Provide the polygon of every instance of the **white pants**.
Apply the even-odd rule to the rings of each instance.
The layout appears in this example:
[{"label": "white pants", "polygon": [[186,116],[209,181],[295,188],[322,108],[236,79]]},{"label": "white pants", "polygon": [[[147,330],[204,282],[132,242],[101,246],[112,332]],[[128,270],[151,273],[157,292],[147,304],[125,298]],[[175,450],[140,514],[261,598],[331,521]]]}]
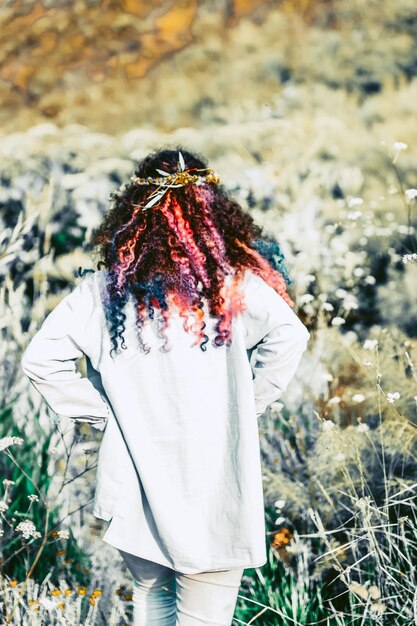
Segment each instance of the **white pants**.
[{"label": "white pants", "polygon": [[126,552],[119,550],[133,578],[133,586],[134,626],[231,626],[240,585],[244,569],[234,569],[193,574],[185,574]]}]

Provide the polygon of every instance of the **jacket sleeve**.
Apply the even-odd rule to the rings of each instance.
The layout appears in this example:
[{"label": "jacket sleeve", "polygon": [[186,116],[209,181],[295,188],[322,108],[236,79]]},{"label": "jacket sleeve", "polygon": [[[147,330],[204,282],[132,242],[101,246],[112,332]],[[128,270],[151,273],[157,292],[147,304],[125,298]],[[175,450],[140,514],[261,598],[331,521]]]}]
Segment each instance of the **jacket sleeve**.
[{"label": "jacket sleeve", "polygon": [[271,403],[279,399],[286,389],[295,374],[302,356],[306,349],[310,334],[306,327],[282,297],[261,278],[249,270],[249,278],[246,284],[245,297],[246,310],[242,314],[246,348],[251,362],[256,410],[256,414],[259,418]]},{"label": "jacket sleeve", "polygon": [[88,338],[89,324],[93,323],[94,308],[98,305],[94,299],[93,276],[87,276],[73,291],[62,299],[46,318],[40,328],[32,338],[23,353],[21,360],[21,368],[32,384],[43,397],[49,407],[58,415],[89,423],[99,430],[104,430],[108,417],[113,413],[101,386],[88,377],[84,377],[76,368],[76,360],[84,355],[88,356]]}]

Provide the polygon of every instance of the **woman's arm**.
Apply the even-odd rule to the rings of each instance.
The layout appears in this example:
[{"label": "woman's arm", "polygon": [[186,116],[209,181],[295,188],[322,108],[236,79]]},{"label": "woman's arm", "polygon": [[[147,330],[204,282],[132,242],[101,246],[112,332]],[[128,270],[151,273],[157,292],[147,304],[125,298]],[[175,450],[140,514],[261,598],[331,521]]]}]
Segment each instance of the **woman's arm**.
[{"label": "woman's arm", "polygon": [[113,413],[107,400],[88,377],[84,377],[77,371],[75,361],[86,353],[88,357],[89,333],[91,341],[91,326],[94,310],[99,304],[94,300],[93,276],[87,276],[71,293],[64,297],[45,319],[41,327],[30,341],[21,358],[21,368],[32,384],[43,397],[47,404],[56,414],[89,423],[99,430],[104,430],[108,417]]},{"label": "woman's arm", "polygon": [[246,309],[242,314],[245,331],[245,341],[247,350],[251,353],[253,380],[256,410],[256,414],[259,418],[271,403],[279,399],[286,389],[295,374],[302,356],[306,349],[310,334],[306,327],[282,297],[261,278],[250,271],[250,277],[246,285],[245,297]]},{"label": "woman's arm", "polygon": [[299,327],[287,324],[282,324],[269,332],[256,347],[256,361],[252,370],[254,374],[254,383],[255,400],[257,417],[260,417],[271,403],[279,399],[286,389],[296,372],[302,356],[306,349],[310,334],[306,335]]}]

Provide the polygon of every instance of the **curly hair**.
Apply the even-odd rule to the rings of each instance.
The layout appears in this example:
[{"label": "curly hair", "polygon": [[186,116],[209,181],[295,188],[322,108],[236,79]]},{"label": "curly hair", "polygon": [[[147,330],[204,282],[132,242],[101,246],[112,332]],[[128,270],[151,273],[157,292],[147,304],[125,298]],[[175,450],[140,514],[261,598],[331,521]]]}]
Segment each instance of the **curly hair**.
[{"label": "curly hair", "polygon": [[[155,308],[160,310],[162,323],[159,332],[167,344],[166,332],[174,308],[184,320],[184,329],[196,336],[195,342],[204,352],[209,338],[204,331],[206,325],[203,307],[206,300],[210,315],[217,319],[213,346],[232,345],[232,317],[246,308],[238,286],[246,269],[250,269],[265,280],[291,307],[295,306],[285,288],[292,283],[284,263],[284,256],[275,237],[265,233],[221,185],[207,182],[168,189],[159,202],[144,211],[148,196],[156,189],[151,185],[138,185],[133,182],[126,183],[110,194],[111,206],[93,235],[91,243],[99,255],[98,270],[103,264],[106,269],[105,317],[112,345],[111,353],[127,347],[123,335],[126,317],[124,310],[127,300],[132,297],[135,303],[137,334],[141,349],[146,353],[150,350],[141,337],[142,328],[147,318],[154,319]],[[159,176],[158,170],[171,174],[177,173],[179,150],[187,169],[207,169],[206,159],[182,147],[174,149],[160,149],[148,155],[136,165],[135,176],[143,178]]]}]

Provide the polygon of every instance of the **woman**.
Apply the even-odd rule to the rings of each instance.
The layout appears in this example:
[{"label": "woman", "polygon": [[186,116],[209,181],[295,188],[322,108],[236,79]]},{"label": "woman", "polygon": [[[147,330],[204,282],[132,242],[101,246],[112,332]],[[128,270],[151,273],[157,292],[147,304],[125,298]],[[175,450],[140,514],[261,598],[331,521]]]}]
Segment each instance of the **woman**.
[{"label": "woman", "polygon": [[[143,158],[129,182],[112,194],[112,205],[93,238],[104,268],[88,274],[50,313],[23,353],[22,369],[55,413],[90,423],[104,432],[98,462],[94,515],[110,522],[103,539],[119,550],[134,578],[134,624],[166,626],[231,625],[243,570],[266,564],[265,529],[258,421],[268,405],[279,398],[294,375],[310,335],[294,311],[285,285],[290,283],[279,246],[273,236],[261,237],[262,230],[221,185],[219,177],[203,159],[188,151],[162,149]],[[76,371],[75,360],[85,354],[87,362],[87,378]]]}]

